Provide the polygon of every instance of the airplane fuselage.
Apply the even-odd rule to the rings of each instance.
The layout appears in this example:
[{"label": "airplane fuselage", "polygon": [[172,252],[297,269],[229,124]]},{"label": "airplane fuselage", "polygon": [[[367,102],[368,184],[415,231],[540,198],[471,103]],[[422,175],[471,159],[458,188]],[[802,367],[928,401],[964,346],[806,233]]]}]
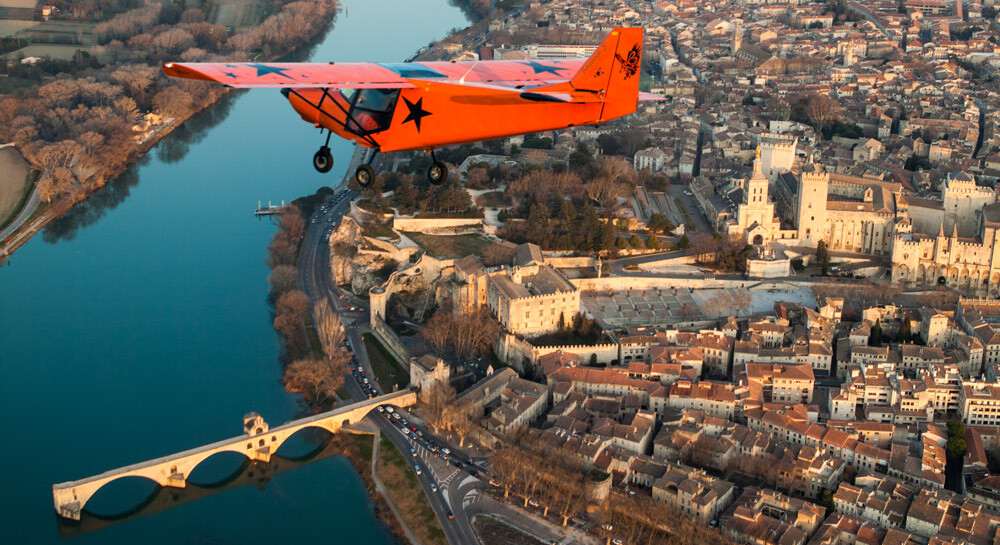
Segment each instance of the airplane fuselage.
[{"label": "airplane fuselage", "polygon": [[518,93],[481,87],[412,80],[418,87],[392,90],[391,103],[386,111],[365,109],[360,101],[365,94],[388,93],[383,90],[358,90],[349,97],[335,90],[301,89],[287,93],[287,99],[304,120],[316,126],[325,128],[344,138],[383,152],[411,150],[425,150],[522,134],[599,123],[636,111],[634,106],[612,117],[602,118],[603,102],[584,103],[543,101],[522,98]]}]

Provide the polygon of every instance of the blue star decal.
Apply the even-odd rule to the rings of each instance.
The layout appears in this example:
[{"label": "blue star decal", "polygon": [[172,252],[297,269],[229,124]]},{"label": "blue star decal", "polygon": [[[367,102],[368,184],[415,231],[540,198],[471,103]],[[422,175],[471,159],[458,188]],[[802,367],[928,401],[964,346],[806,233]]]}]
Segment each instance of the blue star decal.
[{"label": "blue star decal", "polygon": [[291,77],[282,72],[289,70],[289,68],[282,68],[271,65],[259,63],[247,63],[246,66],[256,68],[258,77],[268,74],[275,74],[291,79]]},{"label": "blue star decal", "polygon": [[236,79],[237,77],[236,75],[231,72],[225,72],[223,75]]},{"label": "blue star decal", "polygon": [[558,71],[567,69],[555,66],[546,66],[533,60],[528,62],[522,62],[521,64],[531,67],[534,71],[534,74],[546,73],[550,73],[556,76],[562,76]]},{"label": "blue star decal", "polygon": [[405,97],[402,97],[408,109],[408,114],[401,124],[413,121],[417,129],[418,133],[420,132],[421,122],[423,118],[432,114],[422,108],[422,97],[415,102],[412,102]]}]

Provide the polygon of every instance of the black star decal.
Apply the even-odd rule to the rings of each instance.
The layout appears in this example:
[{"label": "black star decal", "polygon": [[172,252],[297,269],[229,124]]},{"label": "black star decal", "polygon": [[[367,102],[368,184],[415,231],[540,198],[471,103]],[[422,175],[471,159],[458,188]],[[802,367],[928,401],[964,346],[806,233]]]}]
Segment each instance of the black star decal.
[{"label": "black star decal", "polygon": [[288,68],[282,68],[260,63],[249,63],[246,65],[257,69],[257,77],[268,74],[276,74],[291,79],[291,77],[283,73],[285,71],[290,69]]},{"label": "black star decal", "polygon": [[565,68],[561,68],[556,66],[546,66],[533,60],[532,61],[520,63],[530,67],[534,70],[534,74],[546,73],[547,72],[552,74],[556,76],[562,76],[559,72],[561,70],[565,70]]},{"label": "black star decal", "polygon": [[231,72],[225,72],[223,75],[236,79],[237,77],[236,75]]},{"label": "black star decal", "polygon": [[409,111],[407,117],[403,120],[402,124],[412,121],[414,122],[419,133],[420,130],[421,122],[423,118],[432,114],[422,108],[422,97],[414,103],[409,100],[405,97],[402,97]]}]

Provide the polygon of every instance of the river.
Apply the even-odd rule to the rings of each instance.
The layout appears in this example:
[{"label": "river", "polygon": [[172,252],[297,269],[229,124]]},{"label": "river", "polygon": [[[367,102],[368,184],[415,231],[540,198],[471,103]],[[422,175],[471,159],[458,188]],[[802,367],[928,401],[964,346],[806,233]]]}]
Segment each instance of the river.
[{"label": "river", "polygon": [[[0,444],[8,460],[0,488],[0,518],[4,543],[54,544],[75,533],[74,543],[148,544],[281,542],[395,544],[387,528],[376,519],[360,478],[342,456],[331,456],[273,476],[264,486],[238,486],[177,507],[122,521],[90,534],[57,524],[50,486],[241,434],[243,413],[256,410],[273,426],[303,415],[303,407],[280,384],[279,348],[267,299],[265,250],[275,225],[251,215],[259,200],[287,201],[340,181],[353,151],[350,144],[334,139],[335,168],[325,176],[314,171],[310,159],[322,141],[318,131],[301,121],[276,89],[234,93],[160,142],[149,155],[101,192],[22,246],[0,270],[0,413],[3,418]],[[312,61],[402,61],[424,45],[469,22],[448,0],[360,0],[343,7],[331,31],[307,56]],[[87,507],[108,516],[138,504],[153,488],[148,481],[128,479],[103,488]],[[200,482],[216,482],[239,467],[241,461],[219,456],[194,471]],[[304,438],[278,453],[299,456],[311,447]]]}]

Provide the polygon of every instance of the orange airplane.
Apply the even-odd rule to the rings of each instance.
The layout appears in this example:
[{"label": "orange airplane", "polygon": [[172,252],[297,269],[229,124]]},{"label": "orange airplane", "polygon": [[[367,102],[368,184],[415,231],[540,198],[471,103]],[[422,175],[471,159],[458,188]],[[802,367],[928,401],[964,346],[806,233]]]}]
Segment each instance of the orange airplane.
[{"label": "orange airplane", "polygon": [[[503,137],[583,125],[597,124],[636,112],[639,100],[660,100],[654,95],[639,92],[643,28],[615,28],[587,60],[468,61],[458,62],[369,63],[166,63],[162,69],[168,76],[217,82],[233,88],[278,87],[304,120],[327,132],[326,142],[313,157],[313,165],[318,171],[326,173],[334,166],[328,140],[333,133],[379,152],[423,150],[431,153],[433,161],[427,175],[430,182],[438,185],[447,179],[447,168],[432,154],[436,148]],[[355,178],[363,188],[375,180],[370,160],[356,169]]]}]

